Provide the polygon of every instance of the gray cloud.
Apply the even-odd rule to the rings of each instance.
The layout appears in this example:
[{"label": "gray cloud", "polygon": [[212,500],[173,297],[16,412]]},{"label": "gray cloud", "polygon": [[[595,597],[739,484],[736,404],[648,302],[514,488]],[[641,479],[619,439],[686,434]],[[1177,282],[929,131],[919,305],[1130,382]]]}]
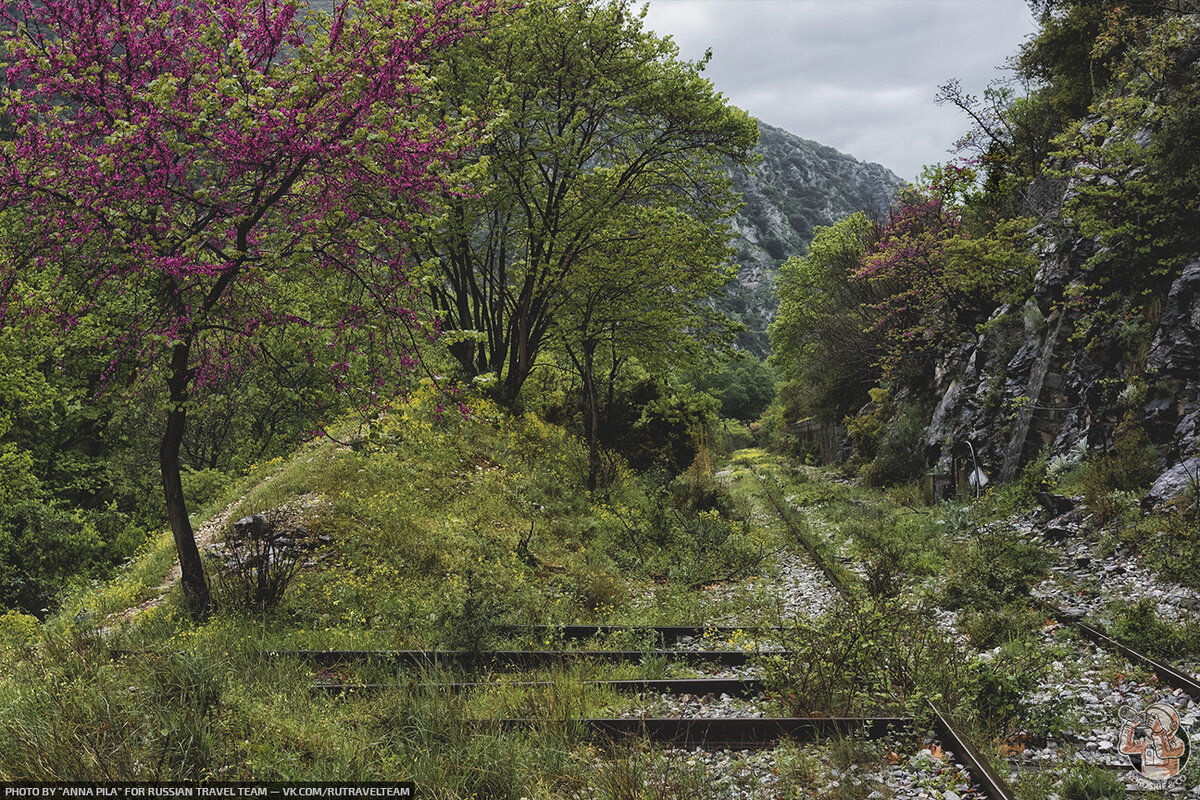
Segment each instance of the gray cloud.
[{"label": "gray cloud", "polygon": [[938,107],[932,102],[939,84],[958,77],[968,91],[978,94],[1004,71],[998,70],[1036,26],[1032,13],[1022,0],[650,0],[646,26],[675,40],[685,58],[696,59],[710,46],[714,56],[705,74],[730,101],[768,123],[831,146],[864,160],[880,162],[905,178],[914,179],[924,165],[946,160],[953,143],[968,126],[965,117],[955,109]]}]

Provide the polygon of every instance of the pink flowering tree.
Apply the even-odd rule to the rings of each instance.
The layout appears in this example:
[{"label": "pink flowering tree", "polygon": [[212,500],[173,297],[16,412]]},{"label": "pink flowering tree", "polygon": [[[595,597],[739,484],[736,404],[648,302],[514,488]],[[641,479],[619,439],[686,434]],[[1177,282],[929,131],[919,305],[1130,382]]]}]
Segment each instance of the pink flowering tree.
[{"label": "pink flowering tree", "polygon": [[888,220],[876,232],[853,276],[855,280],[868,282],[882,298],[868,307],[872,320],[872,331],[881,338],[883,353],[880,363],[886,379],[903,363],[929,365],[933,355],[964,336],[974,338],[978,326],[1002,303],[1022,302],[1032,285],[1039,262],[1034,255],[1033,219],[1021,218],[995,220],[973,208],[977,172],[967,164],[948,164],[926,171],[924,187],[907,189],[893,207]]},{"label": "pink flowering tree", "polygon": [[403,242],[433,196],[453,189],[445,168],[470,140],[469,124],[450,125],[433,115],[425,63],[476,25],[487,12],[486,0],[440,0],[424,3],[342,0],[330,16],[312,14],[294,0],[20,0],[3,11],[5,58],[3,112],[12,137],[0,145],[0,200],[9,215],[19,209],[23,246],[4,248],[24,255],[0,264],[8,319],[49,311],[67,328],[84,321],[97,330],[114,378],[165,385],[166,419],[159,453],[162,483],[187,601],[194,614],[205,614],[212,604],[183,496],[178,457],[192,399],[221,384],[247,359],[271,359],[270,343],[290,329],[309,363],[320,366],[337,387],[363,395],[356,402],[379,402],[395,392],[418,361],[418,345],[436,334],[415,308],[418,293],[406,276]]},{"label": "pink flowering tree", "polygon": [[888,374],[907,356],[927,349],[942,340],[950,326],[953,288],[947,280],[947,246],[961,235],[959,214],[953,206],[937,195],[909,191],[893,206],[890,216],[865,254],[861,266],[853,277],[871,282],[882,290],[883,299],[872,305],[874,331],[884,339],[883,371]]}]

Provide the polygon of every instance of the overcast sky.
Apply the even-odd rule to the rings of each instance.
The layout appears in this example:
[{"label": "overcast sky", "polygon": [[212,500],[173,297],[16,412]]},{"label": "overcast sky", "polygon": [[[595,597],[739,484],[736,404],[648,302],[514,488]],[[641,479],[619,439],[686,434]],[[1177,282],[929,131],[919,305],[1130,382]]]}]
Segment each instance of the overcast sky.
[{"label": "overcast sky", "polygon": [[934,105],[938,85],[956,77],[971,94],[980,94],[991,80],[1009,74],[999,69],[1037,25],[1024,0],[650,0],[646,26],[660,34],[672,36],[685,58],[697,59],[711,46],[714,55],[705,74],[731,102],[767,123],[833,147],[864,161],[879,162],[904,179],[914,179],[924,165],[946,161],[955,140],[967,129],[968,119],[956,109]]}]

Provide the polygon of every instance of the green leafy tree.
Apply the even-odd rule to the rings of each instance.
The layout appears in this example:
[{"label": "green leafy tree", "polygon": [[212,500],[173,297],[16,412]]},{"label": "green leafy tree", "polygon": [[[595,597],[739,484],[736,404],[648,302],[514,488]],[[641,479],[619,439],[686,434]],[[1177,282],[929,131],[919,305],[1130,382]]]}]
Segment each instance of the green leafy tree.
[{"label": "green leafy tree", "polygon": [[1101,246],[1087,264],[1100,294],[1127,293],[1145,299],[1165,292],[1187,258],[1200,249],[1200,213],[1193,200],[1200,189],[1200,114],[1195,110],[1200,99],[1200,38],[1193,15],[1153,13],[1150,17],[1120,5],[1109,10],[1092,48],[1093,56],[1107,65],[1116,87],[1093,102],[1092,113],[1073,122],[1056,142],[1073,190],[1064,209],[1082,234],[1095,238]]},{"label": "green leafy tree", "polygon": [[[644,30],[642,20],[626,0],[532,0],[508,16],[485,37],[461,42],[437,79],[455,103],[472,109],[498,99],[504,110],[492,127],[490,139],[463,166],[472,168],[476,196],[455,199],[438,234],[422,242],[421,254],[433,268],[427,284],[432,302],[450,331],[468,332],[450,347],[466,376],[493,375],[501,397],[513,400],[550,342],[574,340],[576,354],[586,359],[584,340],[596,342],[594,316],[582,338],[566,329],[590,314],[583,307],[617,294],[595,284],[601,276],[623,287],[633,286],[610,255],[617,246],[625,253],[680,250],[668,240],[688,241],[693,234],[688,224],[663,226],[635,215],[670,215],[682,223],[689,217],[710,232],[731,216],[735,203],[724,168],[726,158],[744,162],[757,138],[756,124],[745,113],[728,105],[701,74],[704,65],[681,61],[674,43]],[[648,279],[647,259],[639,256],[629,269]],[[707,264],[695,268],[721,273],[722,252]],[[584,287],[590,298],[576,301],[571,293]],[[687,276],[692,285],[710,284],[710,278]],[[615,321],[615,309],[604,309],[606,320]],[[460,113],[457,105],[445,109],[448,116]]]},{"label": "green leafy tree", "polygon": [[758,419],[775,397],[777,380],[773,370],[766,363],[745,352],[738,352],[726,359],[722,360],[707,371],[689,370],[683,374],[693,386],[714,396],[720,404],[720,412],[723,417],[748,422]]},{"label": "green leafy tree", "polygon": [[669,372],[697,359],[706,350],[728,347],[734,327],[713,308],[709,298],[731,279],[734,269],[720,266],[730,252],[725,243],[729,233],[723,222],[695,218],[673,208],[633,206],[611,221],[597,246],[590,249],[561,284],[555,344],[565,353],[581,382],[585,437],[589,448],[588,486],[594,490],[600,465],[600,446],[603,409],[602,394],[608,394],[608,409],[622,367],[635,357],[646,368]]},{"label": "green leafy tree", "polygon": [[875,319],[870,307],[881,300],[880,285],[854,279],[877,228],[861,213],[849,217],[830,227],[818,228],[808,255],[791,259],[782,266],[778,284],[780,307],[768,330],[772,346],[771,360],[785,383],[780,392],[787,402],[784,412],[786,419],[814,416],[837,422],[867,402],[867,391],[879,380],[883,348],[881,339],[870,331]]}]

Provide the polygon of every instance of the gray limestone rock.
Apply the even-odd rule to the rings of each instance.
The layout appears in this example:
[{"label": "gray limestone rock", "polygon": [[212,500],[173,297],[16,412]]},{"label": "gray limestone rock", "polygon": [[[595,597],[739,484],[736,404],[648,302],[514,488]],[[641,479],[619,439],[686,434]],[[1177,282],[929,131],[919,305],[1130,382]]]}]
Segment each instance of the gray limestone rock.
[{"label": "gray limestone rock", "polygon": [[1200,484],[1200,457],[1194,457],[1176,464],[1161,474],[1155,481],[1146,497],[1146,503],[1155,504],[1169,501],[1184,494],[1195,484]]}]

